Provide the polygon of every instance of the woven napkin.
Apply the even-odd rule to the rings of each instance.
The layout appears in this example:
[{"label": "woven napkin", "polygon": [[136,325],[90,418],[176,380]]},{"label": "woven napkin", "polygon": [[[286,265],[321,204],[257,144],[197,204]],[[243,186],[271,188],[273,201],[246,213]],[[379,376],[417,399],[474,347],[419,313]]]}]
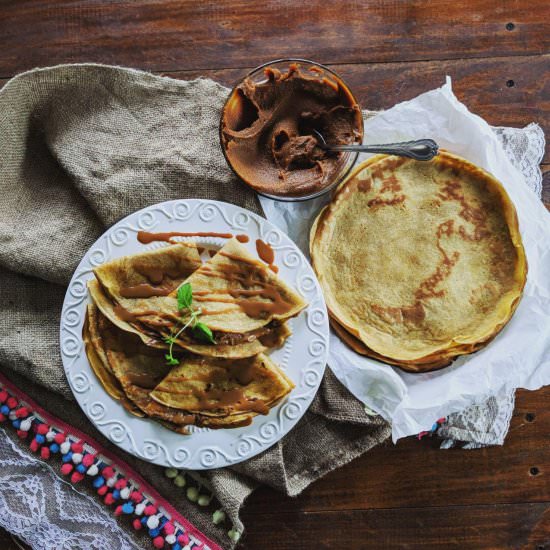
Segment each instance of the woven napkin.
[{"label": "woven napkin", "polygon": [[[177,81],[127,69],[95,65],[69,65],[27,72],[11,80],[0,92],[0,362],[4,372],[22,374],[29,382],[16,381],[45,408],[106,444],[74,402],[62,367],[59,349],[59,319],[66,285],[84,253],[107,227],[129,213],[158,202],[189,197],[222,200],[262,213],[256,195],[238,181],[227,166],[218,143],[219,113],[229,90],[211,80]],[[202,474],[239,531],[243,528],[237,516],[244,500],[260,482],[295,496],[317,478],[372,448],[389,436],[390,428],[382,419],[365,415],[363,407],[328,371],[311,409],[283,440],[260,455],[233,468]],[[222,530],[213,526],[206,515],[185,500],[165,479],[162,468],[125,456],[126,460],[205,533],[228,547],[229,541]]]}]

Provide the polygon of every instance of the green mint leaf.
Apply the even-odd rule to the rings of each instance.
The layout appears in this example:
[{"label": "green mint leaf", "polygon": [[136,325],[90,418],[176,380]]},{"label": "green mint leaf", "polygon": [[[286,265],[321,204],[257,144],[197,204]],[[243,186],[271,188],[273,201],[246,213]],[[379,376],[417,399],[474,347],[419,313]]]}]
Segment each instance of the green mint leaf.
[{"label": "green mint leaf", "polygon": [[171,336],[167,336],[163,337],[164,342],[168,343],[166,344],[171,344],[175,343],[176,339],[175,336],[169,335]]},{"label": "green mint leaf", "polygon": [[177,293],[178,306],[179,310],[187,309],[191,307],[192,301],[192,289],[190,283],[186,283],[178,288]]},{"label": "green mint leaf", "polygon": [[193,336],[199,340],[208,342],[214,344],[216,343],[213,337],[213,334],[209,327],[200,321],[195,324],[193,328],[192,327]]},{"label": "green mint leaf", "polygon": [[179,363],[179,360],[171,355],[172,354],[165,354],[165,357],[167,361],[167,364],[171,366],[180,364]]}]

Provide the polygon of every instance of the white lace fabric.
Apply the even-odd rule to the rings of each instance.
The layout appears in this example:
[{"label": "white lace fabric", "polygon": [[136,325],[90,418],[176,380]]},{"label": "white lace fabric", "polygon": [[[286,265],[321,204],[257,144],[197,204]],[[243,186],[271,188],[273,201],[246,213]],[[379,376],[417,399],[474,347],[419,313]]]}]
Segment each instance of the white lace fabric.
[{"label": "white lace fabric", "polygon": [[48,464],[35,457],[30,452],[16,444],[4,430],[0,428],[0,526],[20,538],[34,549],[47,550],[139,550],[141,546],[132,541],[130,537],[118,524],[111,510],[91,496],[78,491],[74,486],[60,478]]}]

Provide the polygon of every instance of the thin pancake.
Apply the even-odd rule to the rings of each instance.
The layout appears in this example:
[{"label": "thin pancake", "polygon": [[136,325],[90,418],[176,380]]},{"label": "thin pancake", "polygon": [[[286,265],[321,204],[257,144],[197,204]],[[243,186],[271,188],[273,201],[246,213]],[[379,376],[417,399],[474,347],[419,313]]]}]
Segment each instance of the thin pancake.
[{"label": "thin pancake", "polygon": [[[257,337],[253,334],[242,334],[242,342],[234,344],[199,344],[183,333],[176,341],[177,346],[194,354],[215,357],[238,358],[250,357],[265,351],[271,347],[280,347],[291,332],[286,325],[262,327],[263,333]],[[114,304],[105,293],[97,280],[89,280],[88,287],[91,298],[103,314],[120,329],[138,336],[144,344],[160,349],[167,349],[168,345],[163,341],[163,337],[169,336],[171,331],[161,330],[157,333],[140,322],[130,322],[122,320],[116,313]]]},{"label": "thin pancake", "polygon": [[444,152],[431,161],[422,163],[395,157],[379,156],[358,167],[338,190],[330,205],[320,214],[311,232],[311,257],[331,314],[346,331],[356,337],[372,352],[403,365],[417,365],[419,370],[430,370],[434,365],[458,355],[474,351],[494,337],[510,318],[518,304],[526,278],[527,267],[514,207],[500,183],[487,173],[459,157]]},{"label": "thin pancake", "polygon": [[204,322],[214,331],[238,333],[246,333],[264,326],[274,320],[282,321],[297,315],[307,304],[298,294],[287,285],[264,264],[252,256],[234,237],[228,241],[211,260],[205,263],[186,280],[193,288],[193,299],[201,309]]},{"label": "thin pancake", "polygon": [[115,306],[119,306],[130,322],[141,321],[154,328],[173,326],[179,317],[176,294],[178,286],[202,264],[198,250],[195,244],[182,242],[158,249],[122,257],[105,263],[93,270],[105,293],[111,300]]},{"label": "thin pancake", "polygon": [[136,337],[121,331],[116,327],[96,309],[91,304],[89,319],[90,325],[95,321],[96,326],[95,331],[100,337],[95,341],[100,343],[102,349],[99,355],[107,359],[108,363],[107,370],[112,371],[124,392],[125,401],[121,400],[123,404],[130,403],[149,416],[163,420],[162,424],[170,429],[183,433],[182,427],[193,425],[214,428],[229,428],[242,426],[250,423],[254,415],[246,414],[236,415],[230,418],[212,418],[190,413],[164,406],[152,400],[149,394],[151,389],[166,375],[170,368],[165,365],[164,358],[162,354],[142,344]]},{"label": "thin pancake", "polygon": [[237,360],[206,360],[192,356],[180,362],[180,365],[172,369],[169,374],[151,393],[152,398],[165,405],[209,416],[226,416],[253,413],[267,414],[273,403],[277,402],[290,392],[294,385],[267,356],[261,354],[253,358]]}]

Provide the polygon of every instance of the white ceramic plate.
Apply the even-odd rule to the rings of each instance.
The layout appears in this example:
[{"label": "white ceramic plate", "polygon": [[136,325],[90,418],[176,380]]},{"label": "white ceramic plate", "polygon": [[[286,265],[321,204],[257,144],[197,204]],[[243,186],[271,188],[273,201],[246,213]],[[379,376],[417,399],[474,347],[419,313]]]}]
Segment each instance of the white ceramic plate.
[{"label": "white ceramic plate", "polygon": [[[84,256],[73,276],[64,299],[60,328],[61,353],[64,367],[70,386],[80,406],[98,430],[122,449],[140,458],[161,465],[197,470],[224,467],[243,461],[269,448],[291,430],[308,408],[315,395],[324,373],[328,352],[329,325],[325,303],[313,270],[301,252],[287,236],[268,221],[242,208],[223,202],[192,199],[165,202],[140,210],[120,221],[103,234]],[[270,244],[275,252],[275,263],[280,269],[279,275],[309,302],[307,309],[289,323],[293,333],[282,349],[273,351],[272,357],[284,370],[296,385],[288,397],[265,416],[258,415],[250,426],[234,429],[211,430],[206,428],[191,428],[192,433],[187,436],[169,431],[154,421],[133,416],[107,394],[96,378],[87,360],[82,339],[82,328],[89,299],[85,282],[93,277],[92,268],[108,260],[140,251],[168,245],[160,242],[145,246],[136,241],[138,230],[157,231],[210,232],[247,234],[251,241],[245,245],[255,254],[255,240],[261,239]],[[197,237],[190,239],[210,247],[222,247],[225,239]]]}]

